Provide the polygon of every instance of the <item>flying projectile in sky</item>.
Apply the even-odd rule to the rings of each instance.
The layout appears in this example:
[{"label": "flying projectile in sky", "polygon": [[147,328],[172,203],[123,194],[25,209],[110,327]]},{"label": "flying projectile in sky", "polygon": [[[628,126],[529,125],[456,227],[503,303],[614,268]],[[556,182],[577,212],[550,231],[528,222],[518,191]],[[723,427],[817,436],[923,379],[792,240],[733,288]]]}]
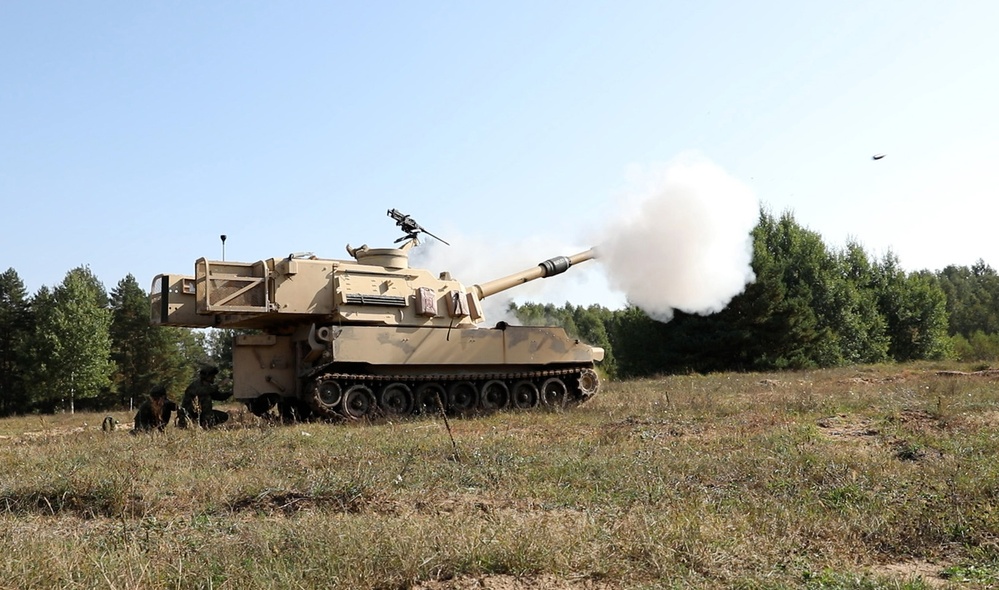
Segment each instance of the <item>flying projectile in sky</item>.
[{"label": "flying projectile in sky", "polygon": [[876,161],[877,160],[879,160],[885,157],[885,154],[875,154],[872,159]]}]

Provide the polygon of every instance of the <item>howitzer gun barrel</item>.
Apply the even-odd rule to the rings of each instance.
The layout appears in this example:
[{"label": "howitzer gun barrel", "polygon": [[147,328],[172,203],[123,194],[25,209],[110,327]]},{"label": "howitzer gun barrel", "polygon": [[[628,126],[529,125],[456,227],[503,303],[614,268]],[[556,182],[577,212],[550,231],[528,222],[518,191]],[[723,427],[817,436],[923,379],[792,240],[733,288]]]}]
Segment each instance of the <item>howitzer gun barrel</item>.
[{"label": "howitzer gun barrel", "polygon": [[535,267],[504,277],[473,286],[472,290],[480,300],[494,294],[540,278],[545,278],[559,274],[567,270],[571,266],[592,259],[596,257],[596,252],[593,248],[570,256],[560,256],[552,258],[540,263]]}]

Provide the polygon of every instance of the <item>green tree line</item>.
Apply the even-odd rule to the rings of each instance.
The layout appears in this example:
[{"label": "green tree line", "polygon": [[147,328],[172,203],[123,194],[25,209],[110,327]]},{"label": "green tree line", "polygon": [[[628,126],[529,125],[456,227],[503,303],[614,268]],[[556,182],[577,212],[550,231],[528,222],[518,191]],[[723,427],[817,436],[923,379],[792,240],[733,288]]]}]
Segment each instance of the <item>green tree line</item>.
[{"label": "green tree line", "polygon": [[705,316],[678,311],[668,324],[651,319],[636,306],[614,311],[598,306],[512,305],[511,309],[525,325],[561,324],[573,336],[605,349],[603,369],[612,376],[627,378],[660,374],[725,371],[766,371],[947,358],[971,361],[989,361],[999,358],[999,275],[981,260],[972,267],[951,266],[939,271],[904,272],[893,252],[876,259],[867,254],[858,242],[850,242],[841,251],[824,245],[820,235],[799,225],[790,212],[776,216],[763,209],[752,236],[754,281],[721,312]]},{"label": "green tree line", "polygon": [[[524,304],[511,308],[525,325],[562,325],[572,335],[607,351],[601,368],[613,378],[688,372],[765,371],[946,358],[985,362],[999,358],[999,275],[982,261],[968,267],[950,266],[940,271],[905,272],[892,252],[874,260],[854,241],[841,250],[828,248],[817,233],[800,226],[789,212],[776,217],[763,209],[753,233],[753,268],[756,279],[721,312],[705,316],[678,312],[668,324],[653,320],[635,306],[613,311],[598,305],[589,306]],[[109,293],[86,266],[69,271],[60,285],[29,295],[14,268],[0,274],[0,415],[67,410],[74,407],[94,409],[125,406],[145,395],[154,384],[162,383],[172,392],[181,391],[201,364],[215,363],[226,373],[231,370],[231,332],[150,326],[148,296],[130,274]]]}]

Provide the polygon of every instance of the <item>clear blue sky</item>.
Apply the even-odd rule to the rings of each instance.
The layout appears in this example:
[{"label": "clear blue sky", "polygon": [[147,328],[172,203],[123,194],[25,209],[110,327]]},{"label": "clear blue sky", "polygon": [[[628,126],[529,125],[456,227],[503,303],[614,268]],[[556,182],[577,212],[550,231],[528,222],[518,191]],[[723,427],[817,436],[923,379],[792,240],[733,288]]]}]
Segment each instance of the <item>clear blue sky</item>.
[{"label": "clear blue sky", "polygon": [[[397,207],[450,241],[458,253],[475,250],[465,240],[496,245],[467,283],[490,279],[493,262],[543,234],[553,243],[589,247],[588,238],[618,207],[633,174],[695,150],[744,184],[775,214],[787,210],[835,248],[854,238],[876,257],[891,249],[911,271],[984,261],[999,267],[996,188],[999,184],[999,3],[992,1],[697,2],[641,1],[607,2],[39,2],[0,4],[0,271],[14,267],[30,292],[60,283],[68,269],[87,264],[110,291],[129,272],[145,287],[160,272],[192,273],[196,257],[220,258],[220,234],[227,234],[226,259],[251,261],[303,251],[342,259],[345,244],[387,245],[399,235],[384,210]],[[611,301],[598,285],[569,281],[554,299],[578,304]],[[564,252],[532,251],[515,268]]]}]

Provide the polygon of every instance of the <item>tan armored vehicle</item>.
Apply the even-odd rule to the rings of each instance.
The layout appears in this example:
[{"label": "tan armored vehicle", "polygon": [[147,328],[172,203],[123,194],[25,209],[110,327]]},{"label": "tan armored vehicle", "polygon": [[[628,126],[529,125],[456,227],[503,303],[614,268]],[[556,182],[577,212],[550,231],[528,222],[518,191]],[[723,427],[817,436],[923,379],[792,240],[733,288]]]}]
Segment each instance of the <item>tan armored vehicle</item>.
[{"label": "tan armored vehicle", "polygon": [[339,417],[352,419],[377,415],[398,415],[445,410],[459,414],[543,405],[558,406],[584,401],[596,393],[600,386],[593,362],[602,360],[604,351],[568,337],[562,328],[511,326],[502,322],[491,328],[478,327],[484,320],[481,302],[486,297],[535,279],[553,276],[595,256],[592,250],[567,257],[555,257],[522,272],[467,288],[445,272],[436,277],[427,270],[409,268],[408,255],[421,232],[433,236],[407,216],[390,209],[389,214],[406,233],[399,248],[370,249],[366,246],[347,249],[353,260],[321,259],[311,255],[293,255],[248,263],[197,259],[193,276],[165,274],[155,277],[151,297],[151,323],[175,326],[252,329],[236,335],[233,345],[233,394],[256,415],[267,415],[276,407],[284,418]]}]

